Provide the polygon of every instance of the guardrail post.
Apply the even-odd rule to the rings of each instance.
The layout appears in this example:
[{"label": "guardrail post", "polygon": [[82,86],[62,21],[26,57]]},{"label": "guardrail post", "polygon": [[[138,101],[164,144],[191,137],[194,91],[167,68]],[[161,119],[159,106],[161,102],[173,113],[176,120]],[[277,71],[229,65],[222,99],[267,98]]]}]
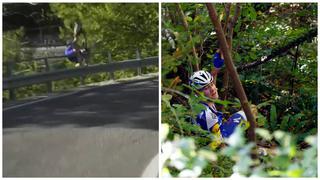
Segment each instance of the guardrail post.
[{"label": "guardrail post", "polygon": [[[53,83],[54,82],[50,81],[46,83],[47,85],[47,92],[49,93],[53,92]],[[48,58],[44,58],[45,68],[46,72],[49,72],[50,70],[50,66],[48,60]]]},{"label": "guardrail post", "polygon": [[[136,54],[137,60],[141,60],[141,54],[138,48],[136,51]],[[140,76],[141,74],[141,62],[139,66],[137,69],[137,75]]]},{"label": "guardrail post", "polygon": [[85,85],[85,76],[82,76],[80,77],[81,85]]},{"label": "guardrail post", "polygon": [[[12,75],[14,63],[14,61],[9,60],[6,65],[7,65],[7,77],[11,77]],[[9,100],[16,100],[16,96],[15,91],[14,89],[9,89]]]},{"label": "guardrail post", "polygon": [[[85,85],[85,81],[86,75],[82,75],[81,77],[80,75],[80,79],[81,85]],[[84,67],[84,64],[82,63],[79,64],[81,65],[79,66]]]},{"label": "guardrail post", "polygon": [[[108,51],[108,63],[112,63],[112,56],[110,51]],[[114,79],[114,72],[112,72],[114,71],[110,72],[110,76],[113,81]]]},{"label": "guardrail post", "polygon": [[[42,60],[44,60],[45,67],[45,71],[48,72],[50,71],[50,66],[48,60],[48,48],[49,44],[48,39],[45,39],[44,41],[46,48],[46,57]],[[47,92],[50,93],[53,91],[53,83],[54,82],[50,81],[46,83],[47,85]]]}]

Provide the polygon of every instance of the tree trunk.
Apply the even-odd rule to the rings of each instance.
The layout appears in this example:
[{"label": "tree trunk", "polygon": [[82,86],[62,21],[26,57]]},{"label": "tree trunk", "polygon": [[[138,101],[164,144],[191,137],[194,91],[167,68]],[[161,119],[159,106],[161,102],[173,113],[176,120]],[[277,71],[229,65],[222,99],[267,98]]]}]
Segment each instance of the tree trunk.
[{"label": "tree trunk", "polygon": [[[240,14],[240,5],[238,2],[236,5],[235,13],[233,18],[229,24],[227,24],[228,26],[227,42],[231,55],[232,55],[233,50],[232,46],[232,42],[233,34],[234,27],[237,21]],[[227,98],[229,86],[229,75],[228,71],[225,71],[224,74],[223,79],[223,83],[222,94],[221,99],[226,100]]]},{"label": "tree trunk", "polygon": [[250,126],[248,130],[248,138],[251,142],[255,143],[256,139],[255,132],[255,120],[250,108],[249,101],[248,103],[247,97],[244,90],[235,67],[234,66],[228,47],[227,42],[225,37],[214,6],[210,3],[206,3],[207,8],[209,12],[209,16],[214,26],[219,41],[220,47],[224,56],[225,61],[227,69],[228,70],[230,75],[234,82],[234,87],[240,100],[243,109],[250,124]]}]

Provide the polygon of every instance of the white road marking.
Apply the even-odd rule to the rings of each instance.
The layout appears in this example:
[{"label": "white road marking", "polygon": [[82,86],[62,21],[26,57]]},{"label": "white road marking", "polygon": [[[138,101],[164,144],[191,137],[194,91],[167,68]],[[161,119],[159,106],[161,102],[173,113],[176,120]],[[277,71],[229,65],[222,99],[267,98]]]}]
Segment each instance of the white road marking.
[{"label": "white road marking", "polygon": [[158,177],[159,173],[158,163],[159,161],[159,154],[157,154],[150,162],[145,169],[141,176],[142,177]]}]

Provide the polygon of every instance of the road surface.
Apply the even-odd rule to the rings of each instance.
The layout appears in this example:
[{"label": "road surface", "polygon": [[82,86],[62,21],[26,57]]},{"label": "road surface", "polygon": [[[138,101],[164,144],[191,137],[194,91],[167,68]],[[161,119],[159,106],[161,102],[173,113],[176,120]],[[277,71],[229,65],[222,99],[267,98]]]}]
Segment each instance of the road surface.
[{"label": "road surface", "polygon": [[141,80],[99,87],[77,92],[71,95],[56,98],[10,109],[3,111],[3,177],[140,177],[150,162],[158,153],[158,77],[145,80]]}]

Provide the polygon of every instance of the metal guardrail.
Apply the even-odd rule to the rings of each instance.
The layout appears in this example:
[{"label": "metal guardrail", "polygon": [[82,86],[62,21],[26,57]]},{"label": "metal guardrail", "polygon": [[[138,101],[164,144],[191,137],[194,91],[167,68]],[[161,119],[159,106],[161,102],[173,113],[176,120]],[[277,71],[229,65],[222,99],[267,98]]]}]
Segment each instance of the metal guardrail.
[{"label": "metal guardrail", "polygon": [[139,68],[152,65],[158,65],[158,57],[147,57],[149,58],[128,60],[119,62],[113,62],[106,64],[100,64],[72,69],[47,72],[37,74],[28,76],[5,78],[3,81],[3,90],[12,89],[29,85],[36,84],[44,83],[52,81],[81,76],[102,72],[113,72],[117,70],[121,70],[133,68]]}]

